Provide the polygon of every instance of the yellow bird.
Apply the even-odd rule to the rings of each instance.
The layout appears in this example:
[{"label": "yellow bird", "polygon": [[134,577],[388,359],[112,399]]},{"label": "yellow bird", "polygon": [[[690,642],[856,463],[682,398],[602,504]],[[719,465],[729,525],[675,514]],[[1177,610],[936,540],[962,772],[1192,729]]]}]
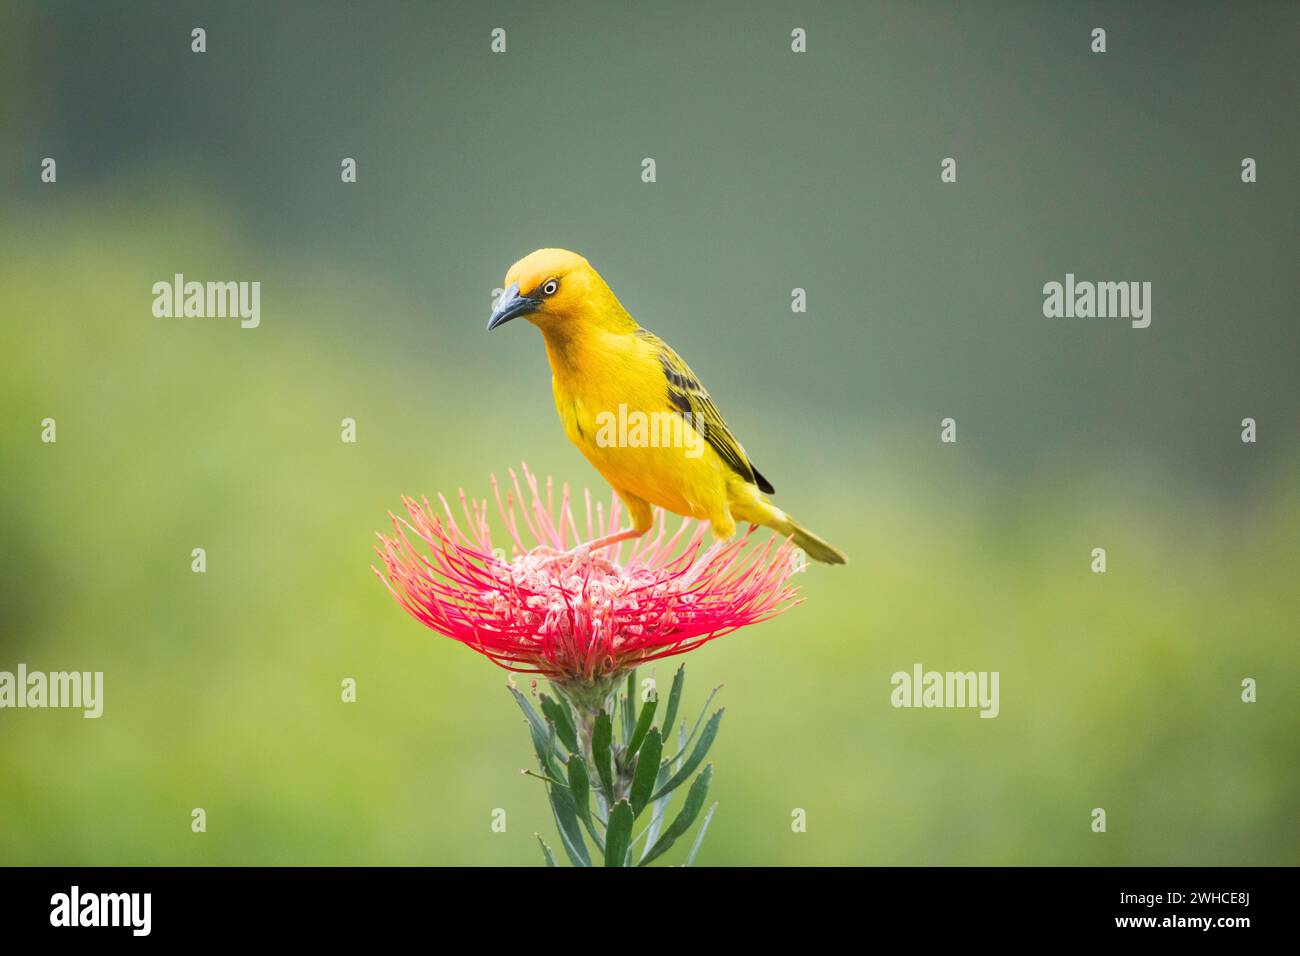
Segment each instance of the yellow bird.
[{"label": "yellow bird", "polygon": [[555,402],[567,436],[611,485],[630,511],[632,527],[587,543],[593,549],[645,534],[652,526],[652,504],[678,514],[708,521],[717,539],[730,538],[738,521],[765,526],[789,537],[811,557],[824,563],[845,564],[845,554],[803,527],[762,496],[775,489],[753,465],[696,375],[666,343],[636,323],[595,269],[581,255],[561,249],[540,249],[511,265],[487,327],[489,331],[522,316],[542,331],[550,364]]}]

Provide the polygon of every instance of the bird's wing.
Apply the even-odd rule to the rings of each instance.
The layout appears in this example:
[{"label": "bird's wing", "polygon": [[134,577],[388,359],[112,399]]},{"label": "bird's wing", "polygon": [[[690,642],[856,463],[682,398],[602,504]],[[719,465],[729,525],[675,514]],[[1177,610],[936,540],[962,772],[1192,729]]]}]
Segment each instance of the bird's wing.
[{"label": "bird's wing", "polygon": [[743,447],[734,436],[705,388],[683,359],[663,341],[646,329],[638,329],[635,334],[653,346],[665,377],[667,399],[671,408],[680,413],[689,415],[689,420],[723,461],[737,473],[766,493],[774,493],[774,487],[750,462]]}]

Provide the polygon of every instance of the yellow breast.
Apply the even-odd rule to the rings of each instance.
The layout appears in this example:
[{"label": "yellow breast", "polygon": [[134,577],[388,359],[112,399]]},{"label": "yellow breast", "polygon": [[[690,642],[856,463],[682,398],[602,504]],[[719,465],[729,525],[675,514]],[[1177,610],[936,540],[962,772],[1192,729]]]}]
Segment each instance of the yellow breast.
[{"label": "yellow breast", "polygon": [[547,343],[556,406],[568,437],[613,487],[680,514],[710,518],[726,500],[727,467],[699,433],[670,404],[662,366],[653,347],[635,335],[596,333],[577,342]]}]

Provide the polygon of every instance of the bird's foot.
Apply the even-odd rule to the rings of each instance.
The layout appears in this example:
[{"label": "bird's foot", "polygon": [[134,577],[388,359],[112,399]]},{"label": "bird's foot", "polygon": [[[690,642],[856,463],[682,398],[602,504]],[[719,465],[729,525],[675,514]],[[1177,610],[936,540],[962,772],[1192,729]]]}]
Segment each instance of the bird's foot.
[{"label": "bird's foot", "polygon": [[[634,528],[596,538],[579,544],[567,550],[562,550],[546,545],[540,545],[530,550],[529,555],[552,561],[570,561],[585,562],[598,555],[604,549],[629,539],[641,536],[642,532]],[[603,562],[613,558],[601,558]]]}]

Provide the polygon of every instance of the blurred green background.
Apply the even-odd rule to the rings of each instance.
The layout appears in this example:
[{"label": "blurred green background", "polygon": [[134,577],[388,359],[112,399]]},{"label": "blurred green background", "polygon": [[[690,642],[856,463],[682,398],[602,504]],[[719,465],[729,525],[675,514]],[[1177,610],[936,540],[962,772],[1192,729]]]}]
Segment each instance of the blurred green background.
[{"label": "blurred green background", "polygon": [[[1296,20],[1290,4],[396,4],[10,3],[0,15],[0,307],[3,311],[0,669],[104,670],[106,714],[0,710],[0,864],[540,864],[534,831],[557,843],[539,783],[519,776],[532,751],[501,670],[407,618],[371,573],[373,535],[403,493],[486,492],[488,474],[518,463],[604,494],[605,485],[562,436],[539,335],[524,324],[484,333],[492,292],[513,260],[543,244],[583,251],[638,318],[689,358],[789,511],[851,554],[848,569],[810,568],[798,609],[690,655],[687,706],[725,681],[713,794],[719,801],[701,864],[1295,864],[1300,858],[1298,367]],[[891,708],[889,675],[913,666],[1001,672],[1001,716]],[[1065,276],[1153,282],[1153,324],[1043,318],[1041,286]],[[178,272],[197,280],[260,280],[262,322],[153,318],[151,285]],[[1089,573],[1091,548],[1108,549],[1109,573]],[[1107,28],[1109,53],[1088,52],[1092,27]],[[939,162],[958,159],[958,184],[940,185]],[[1241,157],[1259,161],[1259,183],[1240,183]],[[958,420],[958,444],[938,442],[943,416]],[[58,184],[38,182],[44,156],[58,159]],[[358,159],[358,183],[339,182],[342,157]],[[1259,421],[1258,444],[1238,440],[1244,416]],[[791,288],[807,288],[808,313],[790,313]],[[793,27],[807,29],[809,53],[789,52]],[[39,442],[44,417],[58,419],[58,444]],[[1259,703],[1238,700],[1246,676],[1259,680]],[[358,680],[358,703],[339,702],[342,678]],[[192,27],[207,29],[208,53],[190,53]],[[508,53],[488,52],[496,26],[508,29]],[[358,443],[340,442],[341,418],[357,419]],[[208,833],[190,833],[192,807],[206,808]],[[1091,808],[1107,809],[1108,833],[1090,832]],[[194,547],[207,549],[208,573],[190,573]],[[639,181],[645,156],[657,159],[658,183]],[[791,833],[792,809],[807,811],[807,833]],[[491,832],[492,809],[507,809],[507,832]]]}]

